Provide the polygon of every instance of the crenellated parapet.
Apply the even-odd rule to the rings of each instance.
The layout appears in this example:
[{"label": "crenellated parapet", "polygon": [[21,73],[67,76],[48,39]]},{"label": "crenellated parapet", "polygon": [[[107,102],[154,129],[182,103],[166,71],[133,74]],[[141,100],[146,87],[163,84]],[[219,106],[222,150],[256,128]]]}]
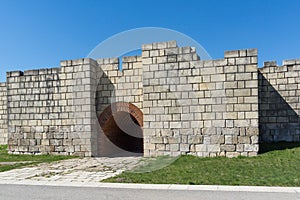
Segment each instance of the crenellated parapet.
[{"label": "crenellated parapet", "polygon": [[[212,60],[201,60],[194,47],[178,47],[176,41],[169,41],[142,45],[142,55],[117,58],[100,58],[96,60],[88,58],[61,61],[60,67],[34,70],[7,72],[7,82],[0,84],[0,144],[8,143],[10,153],[19,154],[27,153],[34,154],[52,154],[94,156],[103,156],[125,146],[127,150],[142,151],[144,156],[177,155],[185,154],[200,156],[224,156],[229,157],[257,155],[260,142],[300,141],[300,78],[300,59],[286,60],[279,67],[275,61],[265,62],[263,68],[258,68],[258,49],[250,49],[226,51],[223,58]],[[122,127],[130,132],[136,130],[139,138],[126,135]]]}]

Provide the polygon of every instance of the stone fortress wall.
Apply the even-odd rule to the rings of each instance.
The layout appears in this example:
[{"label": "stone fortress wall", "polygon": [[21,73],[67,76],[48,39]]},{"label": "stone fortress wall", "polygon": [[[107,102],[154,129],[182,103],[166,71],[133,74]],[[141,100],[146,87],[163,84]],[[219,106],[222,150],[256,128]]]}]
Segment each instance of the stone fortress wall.
[{"label": "stone fortress wall", "polygon": [[214,156],[221,155],[232,156],[243,155],[247,156],[256,154],[258,150],[258,93],[257,70],[257,50],[250,50],[230,51],[225,53],[225,58],[218,60],[201,61],[193,48],[188,47],[178,48],[175,43],[167,43],[166,45],[162,44],[143,45],[144,114],[144,140],[146,141],[145,150],[146,155],[154,156],[167,154],[176,155],[183,153],[189,153],[200,156]]},{"label": "stone fortress wall", "polygon": [[262,141],[273,142],[279,141],[298,142],[300,141],[300,120],[299,118],[300,110],[300,59],[295,60],[285,60],[280,68],[275,61],[271,62],[265,62],[264,67],[259,69],[259,97],[260,135]]},{"label": "stone fortress wall", "polygon": [[60,154],[72,154],[76,152],[81,155],[90,156],[93,151],[92,146],[93,135],[90,133],[94,129],[93,125],[96,124],[94,108],[95,102],[94,94],[96,91],[94,84],[96,82],[95,73],[97,63],[90,59],[80,59],[71,61],[63,61],[60,68],[33,70],[22,72],[17,71],[13,72],[7,72],[7,113],[8,137],[9,151],[14,152],[48,153],[48,152]]},{"label": "stone fortress wall", "polygon": [[[300,106],[299,87],[299,78],[300,60],[284,61],[284,66],[278,68],[274,62],[266,62],[264,68],[257,68],[257,49],[226,51],[223,59],[213,60],[201,60],[193,47],[178,47],[175,41],[142,45],[142,56],[123,57],[121,62],[118,58],[84,59],[62,61],[60,68],[7,72],[7,82],[0,85],[0,144],[8,144],[10,153],[43,153],[90,156],[104,156],[122,149],[135,152],[141,147],[144,156],[149,156],[190,154],[200,156],[253,156],[257,154],[260,142],[300,141],[299,112]],[[113,132],[121,132],[118,127],[136,131],[135,137],[125,137],[121,134],[115,136]],[[117,69],[122,63],[122,70]],[[130,148],[136,144],[138,148]]]}]

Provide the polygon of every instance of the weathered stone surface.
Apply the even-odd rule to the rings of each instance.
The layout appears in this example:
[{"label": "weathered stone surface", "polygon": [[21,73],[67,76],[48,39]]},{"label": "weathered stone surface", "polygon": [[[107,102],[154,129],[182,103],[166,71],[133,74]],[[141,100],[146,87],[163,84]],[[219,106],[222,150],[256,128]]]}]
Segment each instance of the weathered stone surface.
[{"label": "weathered stone surface", "polygon": [[[11,153],[39,153],[70,154],[86,156],[99,156],[103,150],[112,148],[105,146],[109,140],[103,133],[103,122],[97,123],[98,119],[113,102],[127,102],[137,107],[143,113],[141,119],[136,119],[136,112],[129,113],[129,117],[123,116],[117,124],[108,128],[113,130],[116,125],[121,129],[133,121],[127,133],[142,126],[144,136],[143,147],[145,156],[192,154],[200,156],[223,156],[234,157],[239,155],[252,156],[257,154],[259,139],[270,141],[300,141],[299,98],[300,90],[299,86],[300,60],[285,61],[282,68],[276,66],[276,63],[265,63],[265,68],[257,69],[257,49],[239,50],[225,52],[224,59],[200,61],[195,49],[190,47],[177,47],[176,41],[170,41],[142,45],[142,56],[131,56],[120,59],[116,58],[103,58],[96,61],[89,59],[82,59],[62,61],[60,68],[33,70],[22,72],[7,72],[7,83],[0,83],[0,145],[8,142]],[[105,119],[113,121],[120,112],[128,113],[130,109],[112,111]],[[122,71],[117,70],[122,61]]]}]

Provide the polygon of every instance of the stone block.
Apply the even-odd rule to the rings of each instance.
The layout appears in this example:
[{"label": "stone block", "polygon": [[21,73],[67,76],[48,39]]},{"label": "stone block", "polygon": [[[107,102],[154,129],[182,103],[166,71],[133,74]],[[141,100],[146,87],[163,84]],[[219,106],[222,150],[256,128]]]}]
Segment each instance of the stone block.
[{"label": "stone block", "polygon": [[168,41],[167,44],[167,48],[173,48],[177,47],[177,42],[174,40],[170,41]]},{"label": "stone block", "polygon": [[214,82],[221,82],[219,81],[224,82],[226,79],[225,74],[212,74],[211,77],[211,81]]},{"label": "stone block", "polygon": [[235,120],[234,123],[235,126],[238,127],[247,127],[251,125],[251,121],[249,120]]},{"label": "stone block", "polygon": [[196,144],[195,147],[196,152],[207,152],[207,145],[205,144]]},{"label": "stone block", "polygon": [[225,135],[225,144],[237,144],[238,143],[237,138],[237,136],[235,135]]},{"label": "stone block", "polygon": [[[251,65],[246,65],[245,67],[245,71],[248,72],[255,72],[253,73],[257,74],[258,68],[257,69],[257,64],[253,64]],[[251,59],[251,63],[257,63],[257,60],[254,60],[253,56]]]},{"label": "stone block", "polygon": [[253,57],[254,55],[254,57],[258,55],[258,50],[256,49],[249,49],[245,50],[247,51],[247,56],[249,56]]},{"label": "stone block", "polygon": [[258,152],[259,145],[257,144],[245,144],[244,147],[244,151],[249,152]]},{"label": "stone block", "polygon": [[142,50],[152,50],[153,49],[152,44],[143,44],[142,46]]},{"label": "stone block", "polygon": [[155,150],[156,146],[156,144],[154,143],[144,143],[144,149],[149,150]]},{"label": "stone block", "polygon": [[284,60],[283,63],[284,66],[291,65],[295,65],[296,64],[296,60],[294,59],[290,60]]},{"label": "stone block", "polygon": [[232,145],[226,144],[228,145],[220,145],[220,150],[223,151],[228,152],[232,152],[236,151],[236,145]]},{"label": "stone block", "polygon": [[254,119],[252,118],[257,119],[258,119],[258,112],[245,112],[246,118],[249,119]]},{"label": "stone block", "polygon": [[246,57],[246,50],[239,50],[239,56],[242,57]]},{"label": "stone block", "polygon": [[163,137],[151,137],[150,139],[150,143],[159,144],[159,143],[163,143]]},{"label": "stone block", "polygon": [[259,137],[256,135],[252,136],[251,137],[251,144],[258,144],[259,142]]},{"label": "stone block", "polygon": [[152,50],[148,53],[150,53],[150,57],[155,57],[159,56],[159,50]]},{"label": "stone block", "polygon": [[170,144],[170,151],[173,152],[178,152],[180,150],[179,145],[180,144]]},{"label": "stone block", "polygon": [[199,84],[200,90],[214,90],[216,86],[216,84],[214,83],[201,83]]},{"label": "stone block", "polygon": [[225,120],[213,120],[212,122],[212,126],[215,127],[225,127]]},{"label": "stone block", "polygon": [[150,122],[150,126],[149,127],[153,129],[156,128],[163,128],[163,122],[157,122],[153,121],[155,122]]},{"label": "stone block", "polygon": [[245,130],[246,131],[246,135],[251,136],[258,136],[259,132],[259,131],[258,127],[250,127]]},{"label": "stone block", "polygon": [[202,131],[203,135],[215,135],[216,133],[216,128],[212,127],[208,127],[210,128],[203,128]]},{"label": "stone block", "polygon": [[246,72],[244,73],[239,73],[235,75],[235,80],[239,81],[248,80],[252,80],[252,74],[250,72]]},{"label": "stone block", "polygon": [[239,152],[226,152],[226,157],[231,158],[237,157],[241,155]]},{"label": "stone block", "polygon": [[216,73],[216,68],[214,67],[206,67],[204,68],[200,68],[200,74],[203,75],[212,75]]},{"label": "stone block", "polygon": [[225,51],[224,56],[226,58],[234,58],[239,57],[239,51],[237,50],[233,50],[229,51]]},{"label": "stone block", "polygon": [[235,81],[230,81],[232,82],[224,82],[224,88],[226,89],[237,88],[238,84],[237,83],[239,82]]},{"label": "stone block", "polygon": [[156,150],[164,151],[165,149],[165,144],[156,144],[155,147]]},{"label": "stone block", "polygon": [[153,63],[161,63],[159,64],[164,63],[168,62],[168,57],[166,56],[159,56],[161,57],[156,57],[156,62]]},{"label": "stone block", "polygon": [[210,140],[211,144],[223,144],[225,142],[225,138],[224,135],[212,135]]},{"label": "stone block", "polygon": [[240,97],[245,96],[251,96],[251,89],[235,89],[234,92],[234,96]]},{"label": "stone block", "polygon": [[148,65],[153,63],[153,62],[152,58],[144,58],[142,62],[143,62],[143,65]]},{"label": "stone block", "polygon": [[172,137],[167,137],[167,140],[169,144],[177,144],[181,143],[181,137],[179,136],[176,136]]},{"label": "stone block", "polygon": [[249,57],[244,57],[240,58],[236,58],[236,64],[239,65],[244,65],[251,64],[251,58]]},{"label": "stone block", "polygon": [[158,63],[162,63],[163,62],[159,62],[163,60],[165,61],[165,58],[166,58],[168,63],[173,63],[177,62],[177,55],[168,55],[170,56],[164,57],[164,59],[162,59],[159,61],[158,62]]},{"label": "stone block", "polygon": [[225,59],[217,59],[219,60],[214,60],[213,63],[214,66],[225,66],[227,64],[227,60]]},{"label": "stone block", "polygon": [[249,81],[245,81],[245,84],[246,88],[254,88],[258,87],[258,81],[256,80],[253,80]]},{"label": "stone block", "polygon": [[182,128],[182,126],[181,122],[170,122],[170,128]]},{"label": "stone block", "polygon": [[149,52],[151,51],[143,50],[142,53],[142,58],[148,58],[150,54]]},{"label": "stone block", "polygon": [[180,151],[183,152],[189,152],[190,150],[190,144],[180,144]]},{"label": "stone block", "polygon": [[238,115],[238,113],[236,112],[224,112],[223,114],[223,118],[226,119],[237,119]]},{"label": "stone block", "polygon": [[191,144],[199,144],[203,142],[203,136],[201,135],[189,135],[188,138],[188,143]]},{"label": "stone block", "polygon": [[244,152],[244,144],[237,144],[236,147],[236,151],[239,152]]},{"label": "stone block", "polygon": [[250,137],[248,136],[238,136],[238,143],[241,144],[250,144]]},{"label": "stone block", "polygon": [[207,152],[220,152],[221,149],[219,144],[210,144],[212,145],[207,145]]},{"label": "stone block", "polygon": [[251,104],[235,104],[234,107],[234,111],[240,112],[245,111],[251,111]]},{"label": "stone block", "polygon": [[50,145],[57,146],[62,145],[62,140],[54,139],[50,139]]},{"label": "stone block", "polygon": [[167,48],[169,49],[165,49],[165,55],[169,56],[170,55],[177,55],[179,51],[179,49],[177,48]]}]

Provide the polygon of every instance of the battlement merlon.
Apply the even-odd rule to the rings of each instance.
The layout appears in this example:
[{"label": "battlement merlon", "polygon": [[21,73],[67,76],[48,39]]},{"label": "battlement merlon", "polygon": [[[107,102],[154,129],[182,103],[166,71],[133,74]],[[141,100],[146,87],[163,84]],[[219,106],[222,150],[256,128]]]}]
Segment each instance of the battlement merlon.
[{"label": "battlement merlon", "polygon": [[23,76],[24,72],[23,74],[23,71],[9,71],[11,72],[6,72],[6,76],[7,78],[12,77],[18,77]]},{"label": "battlement merlon", "polygon": [[296,65],[300,65],[300,59],[292,59],[288,60],[283,60],[283,66]]},{"label": "battlement merlon", "polygon": [[225,51],[224,56],[224,58],[230,58],[247,57],[257,57],[258,55],[258,50],[255,48],[251,48],[253,49],[236,50],[233,50]]},{"label": "battlement merlon", "polygon": [[97,65],[97,61],[91,58],[80,58],[82,59],[66,60],[62,60],[60,63],[60,65],[61,67],[72,66],[80,65],[89,64]]},{"label": "battlement merlon", "polygon": [[177,44],[178,43],[174,40],[170,41],[164,42],[150,43],[152,44],[144,44],[143,43],[142,48],[143,52],[145,50],[155,50],[159,49],[174,48],[178,47]]}]

